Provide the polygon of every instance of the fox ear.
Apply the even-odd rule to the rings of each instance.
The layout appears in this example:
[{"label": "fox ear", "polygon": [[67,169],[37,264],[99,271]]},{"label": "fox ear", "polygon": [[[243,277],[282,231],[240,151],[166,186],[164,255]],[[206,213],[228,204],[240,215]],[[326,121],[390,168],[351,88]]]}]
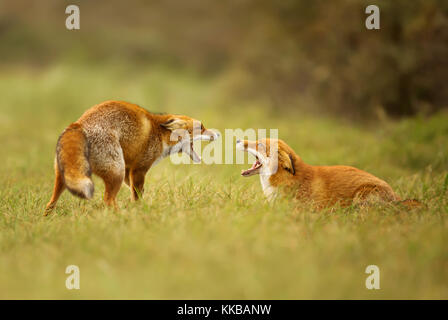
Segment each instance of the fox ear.
[{"label": "fox ear", "polygon": [[294,162],[292,156],[284,151],[279,151],[278,155],[279,159],[279,162],[284,169],[288,171],[293,175],[295,175],[295,171]]},{"label": "fox ear", "polygon": [[167,121],[161,124],[161,126],[167,129],[172,131],[178,129],[185,128],[187,123],[187,122],[178,118],[172,118]]}]

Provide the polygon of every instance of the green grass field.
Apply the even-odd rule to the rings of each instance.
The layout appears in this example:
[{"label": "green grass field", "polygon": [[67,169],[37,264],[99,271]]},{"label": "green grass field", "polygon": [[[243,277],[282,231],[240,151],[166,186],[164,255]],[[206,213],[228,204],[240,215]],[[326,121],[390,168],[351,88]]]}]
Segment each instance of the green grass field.
[{"label": "green grass field", "polygon": [[[448,114],[438,114],[433,116],[363,125],[350,123],[324,116],[306,115],[289,107],[277,112],[264,101],[234,101],[225,94],[229,80],[207,80],[186,71],[179,74],[160,68],[141,70],[107,66],[71,66],[67,63],[44,69],[4,70],[0,76],[0,138],[3,163],[0,168],[0,298],[116,299],[120,298],[153,299],[307,299],[448,298]],[[129,190],[124,185],[119,194],[119,212],[104,208],[102,202],[103,185],[99,179],[94,179],[96,188],[94,199],[86,203],[65,191],[53,216],[42,217],[43,209],[51,194],[53,183],[53,160],[56,141],[62,130],[92,105],[108,99],[119,99],[136,103],[152,111],[186,114],[202,120],[206,126],[224,132],[224,128],[277,128],[280,136],[309,164],[351,164],[383,178],[404,198],[418,198],[427,204],[427,209],[407,212],[385,205],[361,209],[351,208],[316,212],[298,203],[280,200],[272,205],[265,202],[258,177],[242,178],[239,171],[251,165],[173,165],[168,159],[151,169],[147,177],[143,202],[129,203]],[[80,266],[81,290],[67,290],[65,268],[72,264]],[[381,269],[381,290],[367,290],[365,268],[373,264]]]}]

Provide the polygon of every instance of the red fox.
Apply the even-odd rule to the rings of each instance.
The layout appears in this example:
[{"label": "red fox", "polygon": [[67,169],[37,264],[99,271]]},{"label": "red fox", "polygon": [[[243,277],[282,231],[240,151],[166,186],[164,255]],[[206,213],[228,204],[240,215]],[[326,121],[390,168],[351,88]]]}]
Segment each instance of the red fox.
[{"label": "red fox", "polygon": [[[95,190],[91,177],[92,173],[101,177],[105,184],[104,202],[108,205],[116,205],[115,199],[123,181],[131,188],[131,199],[137,200],[143,192],[144,181],[147,171],[160,160],[173,153],[184,152],[190,156],[193,161],[200,162],[200,158],[193,149],[193,141],[198,139],[212,141],[218,138],[219,134],[207,129],[198,121],[184,115],[162,114],[154,114],[134,104],[122,101],[106,101],[87,110],[78,121],[68,126],[60,136],[57,143],[54,166],[55,172],[55,180],[53,194],[45,209],[45,216],[51,212],[62,192],[67,188],[72,194],[85,199],[91,199]],[[177,136],[173,139],[172,133],[182,131],[186,134]]]},{"label": "red fox", "polygon": [[314,166],[306,164],[284,141],[273,139],[263,139],[257,141],[237,140],[237,149],[248,152],[257,158],[250,169],[241,171],[241,175],[245,177],[259,174],[261,183],[264,193],[269,200],[274,199],[280,188],[287,192],[292,192],[294,197],[300,200],[313,202],[319,208],[328,207],[338,204],[342,206],[348,206],[354,203],[367,203],[372,200],[378,200],[401,203],[409,208],[423,206],[418,200],[402,200],[386,182],[362,170],[348,166]]}]

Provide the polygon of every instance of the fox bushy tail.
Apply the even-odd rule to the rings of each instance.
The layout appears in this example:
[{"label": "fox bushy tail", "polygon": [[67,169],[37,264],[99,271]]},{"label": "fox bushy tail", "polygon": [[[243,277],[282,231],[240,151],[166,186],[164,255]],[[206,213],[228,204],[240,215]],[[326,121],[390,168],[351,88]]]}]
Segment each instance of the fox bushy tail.
[{"label": "fox bushy tail", "polygon": [[419,208],[423,208],[427,207],[421,202],[415,199],[407,199],[403,200],[399,200],[398,203],[404,206],[409,209]]},{"label": "fox bushy tail", "polygon": [[57,164],[63,178],[65,185],[70,192],[75,195],[82,198],[89,199],[93,197],[94,187],[91,177],[91,169],[89,161],[89,146],[85,135],[80,125],[76,123],[73,123],[67,127],[58,139],[56,151]]}]

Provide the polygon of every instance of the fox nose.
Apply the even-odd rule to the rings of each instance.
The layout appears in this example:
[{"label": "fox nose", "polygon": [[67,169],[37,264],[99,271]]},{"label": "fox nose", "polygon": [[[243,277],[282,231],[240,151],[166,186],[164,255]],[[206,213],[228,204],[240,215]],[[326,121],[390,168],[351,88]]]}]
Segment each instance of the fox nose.
[{"label": "fox nose", "polygon": [[220,133],[218,132],[214,132],[210,137],[210,141],[213,141],[219,138],[220,137]]}]

